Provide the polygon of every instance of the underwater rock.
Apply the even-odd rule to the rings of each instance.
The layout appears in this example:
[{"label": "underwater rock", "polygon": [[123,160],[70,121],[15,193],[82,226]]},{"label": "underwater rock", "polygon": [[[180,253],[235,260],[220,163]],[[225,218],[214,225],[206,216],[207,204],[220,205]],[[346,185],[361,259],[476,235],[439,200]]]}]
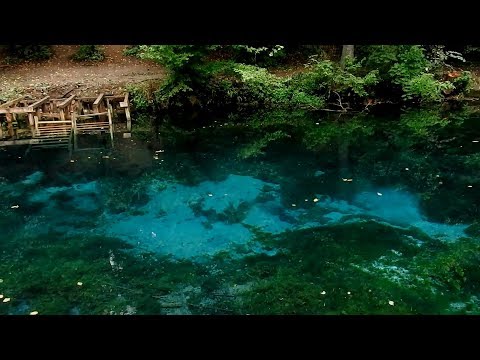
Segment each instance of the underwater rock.
[{"label": "underwater rock", "polygon": [[[449,241],[456,240],[465,235],[464,231],[468,225],[456,224],[444,224],[427,221],[424,216],[420,213],[419,202],[417,198],[408,192],[389,189],[381,189],[383,196],[379,196],[374,192],[363,192],[356,195],[351,204],[344,200],[335,200],[325,196],[317,195],[320,200],[316,205],[332,211],[322,216],[330,220],[328,225],[345,222],[345,217],[348,217],[348,222],[360,221],[370,218],[376,221],[383,221],[392,226],[403,228],[408,228],[412,226],[418,228],[429,236],[434,237],[440,240]],[[317,217],[312,213],[311,218]]]},{"label": "underwater rock", "polygon": [[44,177],[45,176],[43,172],[39,171],[37,171],[33,173],[25,178],[26,179],[20,182],[24,185],[35,185],[41,182],[41,181]]}]

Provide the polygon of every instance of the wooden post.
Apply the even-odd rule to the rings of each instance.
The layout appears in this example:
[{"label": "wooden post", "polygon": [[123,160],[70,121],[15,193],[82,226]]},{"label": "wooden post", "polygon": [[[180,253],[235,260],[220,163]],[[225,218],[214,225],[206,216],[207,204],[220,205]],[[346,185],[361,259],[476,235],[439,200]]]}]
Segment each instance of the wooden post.
[{"label": "wooden post", "polygon": [[71,118],[72,122],[73,136],[73,146],[74,152],[77,148],[77,136],[76,119],[76,113],[74,112],[72,112]]},{"label": "wooden post", "polygon": [[34,126],[34,122],[33,113],[31,112],[29,112],[28,115],[29,124],[32,129]]},{"label": "wooden post", "polygon": [[35,135],[35,123],[33,113],[29,112],[28,115],[29,127],[33,138]]},{"label": "wooden post", "polygon": [[[93,104],[92,109],[93,107],[93,113],[99,113],[104,112],[103,100],[104,98],[104,93],[101,93],[96,99]],[[99,116],[99,120],[103,122],[104,120],[105,122],[105,116]]]},{"label": "wooden post", "polygon": [[34,120],[34,125],[35,131],[37,134],[39,130],[39,126],[38,123],[39,119],[37,115],[35,115],[33,116]]},{"label": "wooden post", "polygon": [[13,138],[14,134],[12,119],[12,114],[10,113],[6,113],[7,125],[8,133],[11,138],[12,136]]},{"label": "wooden post", "polygon": [[69,153],[70,160],[72,156],[72,145],[73,137],[73,133],[72,128],[70,132],[68,147]]},{"label": "wooden post", "polygon": [[110,107],[108,110],[107,108],[109,122],[109,126],[110,132],[111,142],[112,148],[114,147],[113,134],[113,128],[112,113]]},{"label": "wooden post", "polygon": [[131,132],[131,118],[130,113],[128,97],[129,99],[129,95],[128,91],[125,95],[124,100],[123,102],[120,102],[120,107],[125,109],[125,113],[127,121],[127,131],[130,132]]},{"label": "wooden post", "polygon": [[127,107],[126,109],[125,107],[125,112],[127,120],[127,131],[130,132],[131,132],[131,119],[129,107]]},{"label": "wooden post", "polygon": [[[17,117],[16,113],[12,113],[12,117],[13,121],[12,122],[12,127],[14,132],[14,136],[16,140],[18,137],[18,124]],[[16,126],[13,126],[13,123],[16,123]]]}]

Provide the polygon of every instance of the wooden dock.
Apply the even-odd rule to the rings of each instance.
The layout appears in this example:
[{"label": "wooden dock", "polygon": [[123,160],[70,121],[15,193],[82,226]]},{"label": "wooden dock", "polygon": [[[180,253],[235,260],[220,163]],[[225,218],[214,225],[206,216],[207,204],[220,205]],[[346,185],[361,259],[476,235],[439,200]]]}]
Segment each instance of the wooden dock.
[{"label": "wooden dock", "polygon": [[[53,99],[48,96],[35,100],[20,97],[0,105],[0,146],[25,145],[31,145],[32,149],[51,148],[59,148],[63,147],[75,150],[78,148],[78,136],[86,134],[99,134],[108,133],[113,147],[114,131],[113,114],[125,113],[127,131],[131,132],[131,121],[129,97],[128,93],[121,95],[106,95],[102,93],[95,97],[78,97],[72,94],[69,98]],[[28,131],[19,136],[18,129],[19,119],[28,120]],[[3,130],[3,125],[6,125],[6,134]]]}]

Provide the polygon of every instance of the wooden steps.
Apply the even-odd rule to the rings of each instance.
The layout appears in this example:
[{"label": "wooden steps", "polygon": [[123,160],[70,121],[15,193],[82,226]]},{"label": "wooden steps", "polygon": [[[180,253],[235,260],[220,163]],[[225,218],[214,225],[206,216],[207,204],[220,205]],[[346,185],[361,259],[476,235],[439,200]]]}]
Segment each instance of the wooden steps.
[{"label": "wooden steps", "polygon": [[53,121],[46,122],[36,121],[36,127],[33,134],[33,140],[35,140],[30,149],[34,150],[46,148],[71,148],[71,144],[72,126],[71,122],[63,121],[59,122]]},{"label": "wooden steps", "polygon": [[101,131],[110,131],[110,123],[108,122],[95,122],[83,123],[77,122],[75,126],[76,132],[79,133],[91,133]]}]

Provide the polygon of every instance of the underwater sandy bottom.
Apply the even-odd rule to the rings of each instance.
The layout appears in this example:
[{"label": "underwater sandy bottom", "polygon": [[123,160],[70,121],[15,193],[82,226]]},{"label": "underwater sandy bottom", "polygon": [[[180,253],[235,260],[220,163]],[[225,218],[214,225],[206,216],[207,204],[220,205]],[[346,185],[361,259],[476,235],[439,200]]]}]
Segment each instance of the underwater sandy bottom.
[{"label": "underwater sandy bottom", "polygon": [[[59,231],[66,234],[85,233],[118,237],[141,249],[171,255],[177,258],[191,258],[213,255],[221,251],[235,251],[235,246],[249,245],[251,251],[263,251],[251,241],[255,238],[254,229],[273,234],[291,230],[363,221],[371,219],[397,227],[404,228],[415,227],[439,241],[453,241],[465,235],[464,230],[469,225],[433,223],[429,221],[420,212],[417,198],[411,193],[394,189],[384,188],[358,193],[350,203],[322,193],[320,184],[316,197],[309,199],[298,199],[296,203],[283,204],[280,186],[251,177],[231,174],[224,180],[219,182],[205,181],[193,186],[152,179],[147,188],[148,202],[135,208],[135,215],[124,213],[115,214],[108,211],[101,190],[103,185],[101,180],[60,187],[46,187],[40,185],[45,175],[36,171],[18,183],[4,185],[1,191],[20,195],[27,205],[41,205],[41,210],[35,214],[24,228],[25,235],[42,232]],[[96,225],[82,228],[77,223],[93,217]],[[58,201],[58,194],[68,194],[69,201]],[[301,209],[299,204],[305,201],[312,202],[313,206]],[[8,211],[16,211],[21,204],[10,204]]]}]

